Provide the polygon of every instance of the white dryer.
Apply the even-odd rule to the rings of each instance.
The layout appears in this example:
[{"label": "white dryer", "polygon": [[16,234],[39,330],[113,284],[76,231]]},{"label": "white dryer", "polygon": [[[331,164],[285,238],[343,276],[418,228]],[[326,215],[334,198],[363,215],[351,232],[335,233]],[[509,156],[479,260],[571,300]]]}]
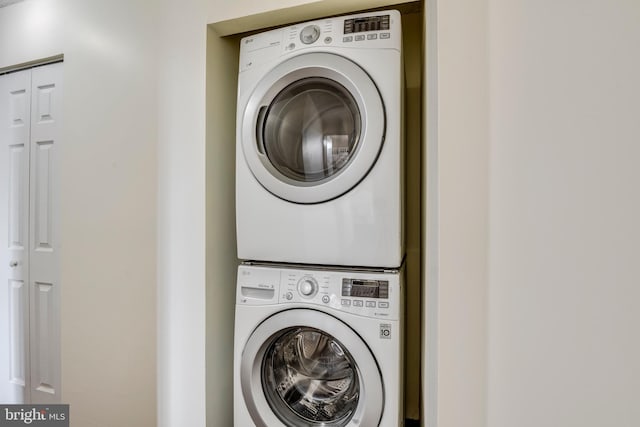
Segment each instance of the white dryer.
[{"label": "white dryer", "polygon": [[234,348],[234,427],[403,427],[403,282],[402,271],[311,270],[298,267],[241,265],[238,270]]},{"label": "white dryer", "polygon": [[403,83],[401,19],[397,10],[330,18],[299,24],[243,38],[241,42],[238,84],[237,123],[236,207],[238,255],[239,259],[331,265],[399,267],[404,255],[403,206],[404,177],[403,166]]}]

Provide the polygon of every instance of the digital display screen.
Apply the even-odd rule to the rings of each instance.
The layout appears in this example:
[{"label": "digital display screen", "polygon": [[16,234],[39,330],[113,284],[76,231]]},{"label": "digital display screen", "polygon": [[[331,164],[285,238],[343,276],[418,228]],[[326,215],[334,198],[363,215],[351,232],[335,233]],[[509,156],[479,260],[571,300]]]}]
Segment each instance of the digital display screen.
[{"label": "digital display screen", "polygon": [[390,15],[383,15],[381,16],[376,16],[348,19],[344,21],[344,34],[358,33],[361,32],[372,31],[389,30],[390,26]]},{"label": "digital display screen", "polygon": [[349,297],[386,299],[389,297],[388,290],[388,281],[370,280],[347,279],[343,279],[342,288],[342,296]]}]

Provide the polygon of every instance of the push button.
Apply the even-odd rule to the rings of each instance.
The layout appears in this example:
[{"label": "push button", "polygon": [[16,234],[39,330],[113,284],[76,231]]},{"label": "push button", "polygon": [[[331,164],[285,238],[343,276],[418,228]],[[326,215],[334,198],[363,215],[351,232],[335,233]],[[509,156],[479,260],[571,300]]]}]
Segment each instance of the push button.
[{"label": "push button", "polygon": [[376,306],[376,302],[374,301],[366,301],[366,307],[371,308],[375,308]]},{"label": "push button", "polygon": [[354,300],[353,302],[353,306],[356,307],[363,307],[363,301],[361,300]]},{"label": "push button", "polygon": [[343,37],[343,42],[352,42],[353,40],[353,36],[347,36]]},{"label": "push button", "polygon": [[351,300],[346,299],[342,299],[341,301],[341,305],[347,307],[351,306]]},{"label": "push button", "polygon": [[355,41],[361,41],[365,40],[365,35],[356,35],[355,37]]},{"label": "push button", "polygon": [[389,39],[390,37],[390,33],[380,33],[380,39]]},{"label": "push button", "polygon": [[389,303],[387,302],[379,302],[378,305],[379,308],[389,308]]},{"label": "push button", "polygon": [[373,40],[377,39],[377,34],[373,33],[375,34],[371,34],[367,35],[367,39],[369,40]]}]

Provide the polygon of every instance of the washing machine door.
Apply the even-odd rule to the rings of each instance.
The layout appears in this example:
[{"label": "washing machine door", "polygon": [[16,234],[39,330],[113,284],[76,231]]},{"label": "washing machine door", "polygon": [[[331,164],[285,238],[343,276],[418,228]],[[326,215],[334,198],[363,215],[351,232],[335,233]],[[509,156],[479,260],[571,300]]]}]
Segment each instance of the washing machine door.
[{"label": "washing machine door", "polygon": [[311,309],[292,309],[275,314],[259,325],[249,338],[243,350],[240,375],[242,394],[251,417],[257,427],[378,427],[382,415],[384,396],[380,370],[369,348],[359,336],[343,322],[328,314]]},{"label": "washing machine door", "polygon": [[386,121],[383,102],[376,85],[365,71],[352,61],[341,56],[328,53],[309,53],[294,57],[281,63],[260,79],[246,104],[241,131],[241,141],[246,161],[255,178],[271,193],[287,201],[307,204],[323,202],[338,197],[352,189],[365,177],[376,161],[384,141]]}]

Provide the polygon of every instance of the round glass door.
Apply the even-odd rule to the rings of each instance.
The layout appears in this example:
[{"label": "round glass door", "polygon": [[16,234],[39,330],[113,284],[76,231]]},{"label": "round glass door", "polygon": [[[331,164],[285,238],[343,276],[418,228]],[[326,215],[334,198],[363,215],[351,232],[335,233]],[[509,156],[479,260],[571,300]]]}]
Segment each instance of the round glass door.
[{"label": "round glass door", "polygon": [[341,171],[351,160],[359,142],[361,126],[361,117],[356,101],[346,88],[335,81],[325,78],[312,77],[296,81],[285,88],[274,98],[265,115],[263,122],[258,124],[266,156],[278,172],[293,181],[306,183],[322,181]]},{"label": "round glass door", "polygon": [[380,369],[370,349],[358,334],[344,322],[326,313],[310,309],[291,309],[275,313],[255,328],[244,345],[240,367],[240,385],[244,402],[256,427],[371,427],[379,424],[384,406],[384,393]]},{"label": "round glass door", "polygon": [[283,331],[280,335],[274,338],[264,357],[262,371],[262,384],[264,393],[272,409],[281,421],[289,427],[335,426],[340,427],[345,426],[353,416],[357,407],[360,392],[359,377],[356,364],[351,355],[336,338],[317,329],[306,327],[293,327]]},{"label": "round glass door", "polygon": [[376,162],[385,140],[386,117],[381,96],[370,76],[354,62],[339,55],[317,52],[295,56],[282,62],[264,75],[256,75],[255,87],[238,101],[242,116],[239,131],[239,138],[246,163],[254,177],[265,189],[281,199],[296,203],[310,204],[323,202],[339,197],[354,188],[369,172]]}]

